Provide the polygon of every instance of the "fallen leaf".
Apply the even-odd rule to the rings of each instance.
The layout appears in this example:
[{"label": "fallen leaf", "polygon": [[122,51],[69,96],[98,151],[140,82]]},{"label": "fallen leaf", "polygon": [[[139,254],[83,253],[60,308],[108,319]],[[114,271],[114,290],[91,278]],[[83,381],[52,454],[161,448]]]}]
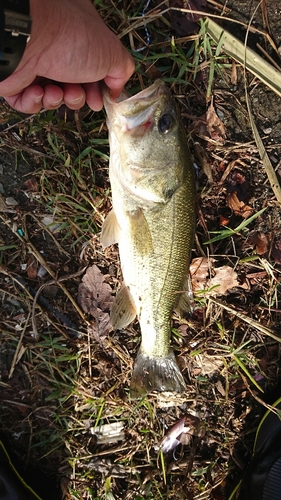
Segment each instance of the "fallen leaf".
[{"label": "fallen leaf", "polygon": [[[250,184],[245,178],[245,176],[235,169],[232,169],[227,177],[227,189],[228,193],[236,193],[239,200],[244,202],[248,199],[248,195]],[[231,166],[233,167],[237,162],[235,161],[230,163],[222,177],[221,182],[225,176],[225,175]]]},{"label": "fallen leaf", "polygon": [[237,215],[241,216],[246,219],[247,218],[253,214],[253,209],[242,201],[240,201],[235,190],[227,195],[226,201],[229,208],[233,211],[235,215]]},{"label": "fallen leaf", "polygon": [[221,226],[227,226],[229,224],[230,220],[229,218],[222,215],[220,215],[219,220],[220,227]]},{"label": "fallen leaf", "polygon": [[92,265],[87,271],[83,277],[78,289],[78,295],[77,299],[83,310],[85,312],[91,315],[96,320],[91,322],[88,328],[88,335],[93,338],[102,345],[104,345],[104,339],[112,328],[111,326],[109,313],[113,300],[113,298],[111,294],[112,290],[109,284],[104,281],[104,276],[96,265]]},{"label": "fallen leaf", "polygon": [[212,265],[216,260],[212,258],[198,257],[198,258],[193,259],[190,265],[190,271],[192,286],[193,291],[197,291],[202,290],[208,288],[208,282],[209,282]]},{"label": "fallen leaf", "polygon": [[271,255],[274,260],[277,264],[281,264],[281,240],[278,240],[274,242],[272,249]]},{"label": "fallen leaf", "polygon": [[[231,267],[226,265],[219,267],[213,267],[215,260],[214,258],[198,257],[200,258],[193,259],[190,266],[190,270],[192,286],[193,291],[196,292],[204,291],[206,297],[211,296],[223,295],[228,291],[235,287],[248,288],[246,284],[240,284],[237,279],[237,274]],[[213,277],[211,277],[211,273],[215,273]]]},{"label": "fallen leaf", "polygon": [[90,338],[94,338],[98,343],[104,347],[106,347],[105,343],[105,339],[110,331],[112,330],[112,326],[110,320],[110,315],[106,312],[102,312],[99,308],[96,311],[96,316],[95,321],[91,321],[87,328],[88,333]]},{"label": "fallen leaf", "polygon": [[99,309],[104,312],[109,312],[113,301],[113,298],[111,294],[112,290],[109,284],[104,281],[104,276],[96,265],[92,265],[94,266],[89,267],[87,271],[83,277],[78,289],[78,301],[84,311],[85,312],[92,315],[96,319],[97,309]]},{"label": "fallen leaf", "polygon": [[156,66],[155,64],[147,63],[143,63],[145,68],[145,72],[149,78],[151,80],[155,80],[162,77],[162,74]]},{"label": "fallen leaf", "polygon": [[30,255],[28,259],[27,268],[27,274],[28,278],[33,280],[37,278],[38,262],[36,258],[32,255]]},{"label": "fallen leaf", "polygon": [[221,356],[215,356],[217,355],[212,356],[208,354],[203,352],[194,356],[194,362],[196,366],[193,369],[197,367],[200,371],[198,372],[203,375],[211,375],[215,372],[219,370],[223,367],[223,357]]},{"label": "fallen leaf", "polygon": [[249,238],[248,242],[254,246],[258,255],[263,255],[267,253],[269,249],[270,237],[270,235],[256,231]]},{"label": "fallen leaf", "polygon": [[[171,9],[169,13],[171,17],[172,25],[172,29],[175,31],[177,35],[184,36],[188,35],[198,29],[197,21],[203,16],[195,13],[197,11],[201,11],[206,5],[206,0],[170,0],[169,5]],[[179,9],[187,9],[195,12],[185,12]],[[180,10],[174,10],[171,8],[176,8]]]},{"label": "fallen leaf", "polygon": [[206,119],[207,129],[211,138],[215,141],[220,144],[224,144],[225,140],[226,132],[226,130],[224,125],[218,116],[215,110],[213,103],[213,98],[211,102],[211,103],[206,113]]},{"label": "fallen leaf", "polygon": [[224,295],[227,291],[239,286],[239,283],[237,279],[237,273],[229,266],[225,265],[225,266],[214,268],[215,276],[210,279],[209,284],[209,288],[215,288],[210,291],[210,295]]},{"label": "fallen leaf", "polygon": [[36,178],[33,176],[32,176],[24,182],[24,186],[25,186],[27,191],[30,192],[38,192],[38,184]]}]

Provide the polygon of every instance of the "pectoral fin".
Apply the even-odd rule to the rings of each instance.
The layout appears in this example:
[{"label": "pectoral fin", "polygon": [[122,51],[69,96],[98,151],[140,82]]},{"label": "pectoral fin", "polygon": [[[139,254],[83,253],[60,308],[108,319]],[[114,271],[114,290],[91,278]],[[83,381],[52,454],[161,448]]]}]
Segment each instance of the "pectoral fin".
[{"label": "pectoral fin", "polygon": [[154,250],[151,232],[148,224],[142,209],[138,209],[130,218],[130,232],[136,254],[140,257],[145,257],[153,252]]},{"label": "pectoral fin", "polygon": [[124,328],[128,325],[135,319],[136,315],[136,310],[134,302],[132,297],[129,291],[127,286],[123,283],[121,287],[118,291],[114,302],[112,307],[110,319],[111,319],[111,323],[114,329],[120,329]]},{"label": "pectoral fin", "polygon": [[114,211],[112,209],[107,216],[103,224],[100,239],[101,244],[103,248],[107,247],[116,243],[118,243],[119,239],[119,232],[120,230],[118,222]]}]

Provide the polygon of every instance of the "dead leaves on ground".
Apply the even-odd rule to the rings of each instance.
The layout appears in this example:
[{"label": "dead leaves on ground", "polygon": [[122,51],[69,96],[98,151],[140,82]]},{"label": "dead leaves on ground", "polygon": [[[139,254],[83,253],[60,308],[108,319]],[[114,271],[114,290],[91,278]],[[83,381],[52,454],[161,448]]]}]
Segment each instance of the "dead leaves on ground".
[{"label": "dead leaves on ground", "polygon": [[106,278],[95,264],[94,266],[89,267],[80,284],[78,290],[78,297],[77,299],[84,312],[91,315],[94,319],[90,324],[88,328],[88,333],[95,338],[98,343],[103,344],[105,338],[111,329],[110,316],[109,314],[113,300],[112,291],[111,287],[105,280]]},{"label": "dead leaves on ground", "polygon": [[192,260],[190,268],[192,287],[194,292],[204,292],[204,297],[223,295],[232,289],[236,287],[249,288],[245,283],[242,284],[238,282],[237,274],[232,267],[226,265],[219,267],[214,267],[216,260],[213,258],[200,257]]},{"label": "dead leaves on ground", "polygon": [[208,109],[202,116],[198,117],[193,117],[192,133],[196,136],[201,137],[206,140],[211,139],[208,143],[208,147],[212,145],[212,143],[216,143],[222,145],[225,143],[226,133],[226,129],[222,121],[219,117],[214,106],[212,99]]},{"label": "dead leaves on ground", "polygon": [[260,231],[253,231],[249,236],[247,243],[253,247],[256,253],[260,256],[265,256],[269,258],[277,264],[281,265],[281,239],[275,239],[273,232],[264,233]]},{"label": "dead leaves on ground", "polygon": [[[202,11],[206,5],[206,0],[170,0],[170,6],[171,10],[169,13],[171,18],[172,28],[176,33],[177,35],[184,36],[188,35],[198,30],[198,26],[197,22],[200,17],[202,17],[202,14],[197,14],[196,10],[197,11]],[[192,12],[185,12],[180,10],[182,9],[186,9]]]},{"label": "dead leaves on ground", "polygon": [[253,214],[253,210],[250,206],[246,205],[243,201],[239,200],[237,193],[234,191],[227,195],[226,202],[227,200],[227,205],[233,212],[236,215],[242,216],[245,219],[249,217]]}]

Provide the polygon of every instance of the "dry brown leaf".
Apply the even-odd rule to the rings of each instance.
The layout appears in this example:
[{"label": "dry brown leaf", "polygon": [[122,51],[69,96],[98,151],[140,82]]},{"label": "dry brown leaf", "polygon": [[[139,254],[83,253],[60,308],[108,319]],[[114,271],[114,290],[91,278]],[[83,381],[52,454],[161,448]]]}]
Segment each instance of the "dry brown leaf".
[{"label": "dry brown leaf", "polygon": [[[223,295],[228,291],[235,287],[240,287],[244,288],[248,286],[244,284],[242,286],[237,279],[237,274],[231,267],[226,265],[216,268],[212,266],[216,259],[201,257],[192,260],[190,267],[191,279],[193,291],[197,291],[209,290],[206,294],[206,296],[212,296]],[[212,277],[209,276],[211,271],[216,274]]]},{"label": "dry brown leaf", "polygon": [[155,80],[162,77],[162,74],[158,69],[155,64],[148,63],[144,63],[145,71],[145,72],[147,75],[151,80]]},{"label": "dry brown leaf", "polygon": [[27,274],[28,278],[33,280],[37,278],[38,264],[38,262],[36,258],[32,255],[30,255],[28,259],[27,268]]},{"label": "dry brown leaf", "polygon": [[228,207],[232,210],[233,210],[234,214],[237,215],[241,216],[246,219],[247,218],[253,214],[253,209],[249,206],[248,206],[242,201],[240,201],[237,195],[236,191],[234,191],[228,194],[226,199]]},{"label": "dry brown leaf", "polygon": [[230,221],[229,217],[225,217],[224,215],[220,215],[219,218],[219,222],[220,226],[228,226],[228,225]]},{"label": "dry brown leaf", "polygon": [[38,184],[36,178],[33,176],[32,176],[24,182],[25,187],[28,192],[38,192]]},{"label": "dry brown leaf", "polygon": [[226,266],[219,267],[214,269],[215,273],[214,277],[210,279],[209,284],[209,288],[217,287],[209,293],[213,296],[216,295],[222,295],[233,288],[239,286],[239,283],[237,279],[237,274],[230,266],[224,265]]},{"label": "dry brown leaf", "polygon": [[200,372],[203,376],[206,375],[211,375],[220,370],[223,366],[223,357],[221,356],[212,356],[206,353],[207,352],[202,352],[202,353],[195,355],[193,359],[196,366],[199,370],[199,374]]},{"label": "dry brown leaf", "polygon": [[90,337],[90,338],[94,338],[98,343],[105,347],[106,347],[105,342],[104,344],[105,339],[112,328],[110,320],[110,316],[108,312],[103,312],[99,309],[97,309],[96,312],[96,319],[90,323],[87,328],[87,331]]},{"label": "dry brown leaf", "polygon": [[256,251],[259,255],[263,255],[267,253],[269,249],[270,237],[270,235],[265,233],[255,232],[249,239],[250,244],[254,244]]},{"label": "dry brown leaf", "polygon": [[208,284],[212,265],[215,261],[215,259],[211,258],[200,257],[192,260],[190,267],[190,271],[193,291],[203,290],[208,288]]},{"label": "dry brown leaf", "polygon": [[206,115],[207,129],[211,138],[212,139],[220,144],[224,144],[225,140],[226,132],[225,126],[224,125],[218,116],[213,105],[213,99],[206,113]]},{"label": "dry brown leaf", "polygon": [[79,286],[77,299],[83,310],[95,318],[95,321],[92,321],[88,327],[88,333],[90,337],[94,337],[96,341],[103,345],[104,339],[112,328],[111,326],[109,313],[113,300],[113,298],[111,294],[112,290],[109,284],[104,281],[104,276],[96,265],[92,265],[86,272]]},{"label": "dry brown leaf", "polygon": [[111,294],[112,290],[109,284],[104,281],[104,276],[96,265],[92,265],[87,271],[83,277],[78,289],[78,302],[81,306],[84,312],[90,314],[96,319],[97,309],[99,309],[104,312],[109,312],[113,301],[113,298]]},{"label": "dry brown leaf", "polygon": [[276,263],[280,265],[281,263],[281,242],[280,240],[276,240],[273,246],[271,255]]}]

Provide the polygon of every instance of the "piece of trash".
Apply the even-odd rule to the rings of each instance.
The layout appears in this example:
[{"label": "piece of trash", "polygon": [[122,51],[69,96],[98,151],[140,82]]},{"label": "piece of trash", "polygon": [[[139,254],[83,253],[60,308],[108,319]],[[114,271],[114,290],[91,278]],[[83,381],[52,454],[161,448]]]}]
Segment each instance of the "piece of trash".
[{"label": "piece of trash", "polygon": [[83,422],[86,428],[92,435],[96,436],[97,440],[97,444],[105,444],[114,443],[120,441],[124,441],[125,437],[124,426],[123,422],[115,422],[108,424],[104,424],[97,427],[92,427],[91,422],[87,420]]},{"label": "piece of trash", "polygon": [[200,422],[199,418],[190,414],[188,414],[171,427],[160,443],[159,449],[164,453],[167,453],[173,450],[180,444],[188,444],[192,436],[198,434],[199,430]]},{"label": "piece of trash", "polygon": [[18,204],[18,202],[12,197],[9,197],[5,198],[6,205],[9,206],[17,206]]},{"label": "piece of trash", "polygon": [[53,217],[46,216],[42,218],[42,222],[52,233],[57,232],[61,229],[61,224],[54,222]]},{"label": "piece of trash", "polygon": [[40,264],[37,272],[37,276],[42,279],[48,274],[47,270]]}]

